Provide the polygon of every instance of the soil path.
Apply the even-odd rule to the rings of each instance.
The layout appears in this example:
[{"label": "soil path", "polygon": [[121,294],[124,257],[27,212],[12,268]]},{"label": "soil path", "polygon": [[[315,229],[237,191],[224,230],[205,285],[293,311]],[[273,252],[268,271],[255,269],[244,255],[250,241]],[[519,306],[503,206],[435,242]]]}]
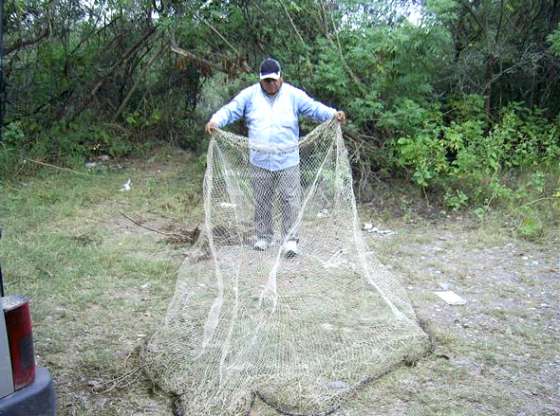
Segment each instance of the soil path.
[{"label": "soil path", "polygon": [[[504,230],[477,225],[460,218],[445,218],[436,222],[419,220],[414,225],[397,221],[387,224],[376,224],[378,229],[389,230],[394,233],[364,232],[370,247],[399,276],[409,295],[422,325],[433,338],[434,352],[411,368],[403,366],[373,385],[368,386],[350,403],[335,413],[340,416],[375,415],[560,415],[560,255],[560,243],[558,238],[539,244],[510,238]],[[433,292],[451,290],[465,299],[466,305],[450,306]],[[251,414],[262,416],[277,414],[258,401]]]}]

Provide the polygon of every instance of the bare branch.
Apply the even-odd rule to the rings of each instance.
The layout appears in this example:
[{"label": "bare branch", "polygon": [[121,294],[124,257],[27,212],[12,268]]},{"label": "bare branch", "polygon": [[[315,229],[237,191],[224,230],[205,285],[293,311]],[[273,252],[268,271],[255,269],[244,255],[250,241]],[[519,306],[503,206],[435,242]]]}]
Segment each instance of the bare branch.
[{"label": "bare branch", "polygon": [[35,38],[26,40],[19,39],[5,49],[5,55],[8,55],[15,51],[35,44],[39,42],[51,33],[48,27],[43,30],[43,32]]},{"label": "bare branch", "polygon": [[498,44],[501,31],[502,24],[504,12],[504,4],[503,0],[500,0],[500,14],[498,23],[496,31],[495,42],[497,44]]},{"label": "bare branch", "polygon": [[299,38],[301,42],[304,47],[306,46],[306,44],[302,36],[298,30],[290,14],[283,1],[281,0],[279,0],[279,1],[285,12],[290,22],[293,29]]},{"label": "bare branch", "polygon": [[73,113],[72,119],[82,112],[95,96],[104,83],[111,77],[115,70],[123,64],[127,62],[130,57],[136,52],[138,48],[143,45],[146,40],[154,34],[156,30],[155,27],[150,27],[142,37],[140,40],[139,40],[122,55],[119,61],[112,66],[107,73],[106,73],[98,80],[93,88],[87,96],[83,100],[81,104],[77,110]]},{"label": "bare branch", "polygon": [[331,13],[330,15],[336,39],[336,45],[329,35],[327,35],[327,38],[333,46],[333,47],[337,49],[343,66],[345,70],[351,78],[359,90],[362,95],[367,96],[367,89],[363,83],[356,75],[348,64],[344,56],[337,30],[335,24],[334,18]]},{"label": "bare branch", "polygon": [[133,85],[129,91],[127,95],[120,105],[113,118],[113,122],[116,121],[128,102],[130,98],[138,86],[140,81],[144,78],[147,72],[155,60],[161,55],[164,50],[164,47],[161,47],[157,53],[152,56],[144,68],[143,67],[142,73],[138,76]]},{"label": "bare branch", "polygon": [[136,225],[147,230],[163,235],[173,238],[177,241],[186,242],[192,242],[198,237],[199,231],[198,227],[191,231],[187,232],[187,234],[182,234],[165,232],[160,230],[143,225],[140,221],[134,219],[122,212],[120,212],[121,215]]},{"label": "bare branch", "polygon": [[482,33],[486,34],[487,35],[485,26],[482,24],[479,18],[474,11],[469,3],[465,0],[461,0],[461,4],[465,9],[471,16],[479,27]]},{"label": "bare branch", "polygon": [[224,69],[219,65],[209,61],[204,58],[198,56],[184,49],[172,44],[170,47],[171,50],[176,53],[186,57],[193,61],[204,65],[212,68],[221,72]]},{"label": "bare branch", "polygon": [[205,24],[225,42],[234,52],[237,56],[240,56],[239,52],[223,35],[212,25],[207,21],[204,19],[202,19],[203,23]]}]

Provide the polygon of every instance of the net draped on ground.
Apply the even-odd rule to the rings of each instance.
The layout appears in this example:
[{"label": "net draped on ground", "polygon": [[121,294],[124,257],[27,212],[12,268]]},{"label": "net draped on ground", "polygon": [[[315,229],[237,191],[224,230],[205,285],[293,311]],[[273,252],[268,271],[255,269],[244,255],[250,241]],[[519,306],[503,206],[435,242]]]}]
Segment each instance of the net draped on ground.
[{"label": "net draped on ground", "polygon": [[148,374],[161,388],[178,396],[184,415],[246,415],[256,396],[282,414],[326,415],[345,405],[345,399],[359,392],[359,387],[385,373],[401,361],[418,359],[429,347],[428,337],[419,327],[406,293],[392,273],[379,262],[362,239],[352,184],[351,171],[339,124],[331,120],[317,127],[299,142],[301,199],[291,231],[298,230],[299,255],[293,258],[284,257],[281,233],[284,204],[274,198],[273,220],[276,233],[272,246],[266,251],[255,251],[255,183],[249,156],[251,151],[279,154],[295,149],[249,145],[246,138],[219,130],[213,136],[209,146],[204,188],[205,223],[200,237],[179,270],[175,293],[163,323],[146,345],[143,356]]}]

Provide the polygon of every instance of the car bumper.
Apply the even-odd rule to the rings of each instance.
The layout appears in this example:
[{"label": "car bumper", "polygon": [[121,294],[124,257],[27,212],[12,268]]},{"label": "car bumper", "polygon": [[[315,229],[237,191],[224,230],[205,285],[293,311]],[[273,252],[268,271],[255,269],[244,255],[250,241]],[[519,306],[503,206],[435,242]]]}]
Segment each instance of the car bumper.
[{"label": "car bumper", "polygon": [[53,382],[47,368],[37,368],[34,382],[31,384],[11,394],[0,399],[0,416],[54,416],[56,413],[56,399]]}]

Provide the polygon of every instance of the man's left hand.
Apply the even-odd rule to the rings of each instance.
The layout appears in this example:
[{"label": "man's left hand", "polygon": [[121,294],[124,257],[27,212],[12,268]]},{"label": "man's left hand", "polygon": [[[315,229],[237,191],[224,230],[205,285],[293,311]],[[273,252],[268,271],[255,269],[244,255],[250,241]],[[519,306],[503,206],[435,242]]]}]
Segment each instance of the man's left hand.
[{"label": "man's left hand", "polygon": [[335,115],[336,120],[342,124],[344,124],[346,121],[346,114],[342,111],[338,111]]}]

